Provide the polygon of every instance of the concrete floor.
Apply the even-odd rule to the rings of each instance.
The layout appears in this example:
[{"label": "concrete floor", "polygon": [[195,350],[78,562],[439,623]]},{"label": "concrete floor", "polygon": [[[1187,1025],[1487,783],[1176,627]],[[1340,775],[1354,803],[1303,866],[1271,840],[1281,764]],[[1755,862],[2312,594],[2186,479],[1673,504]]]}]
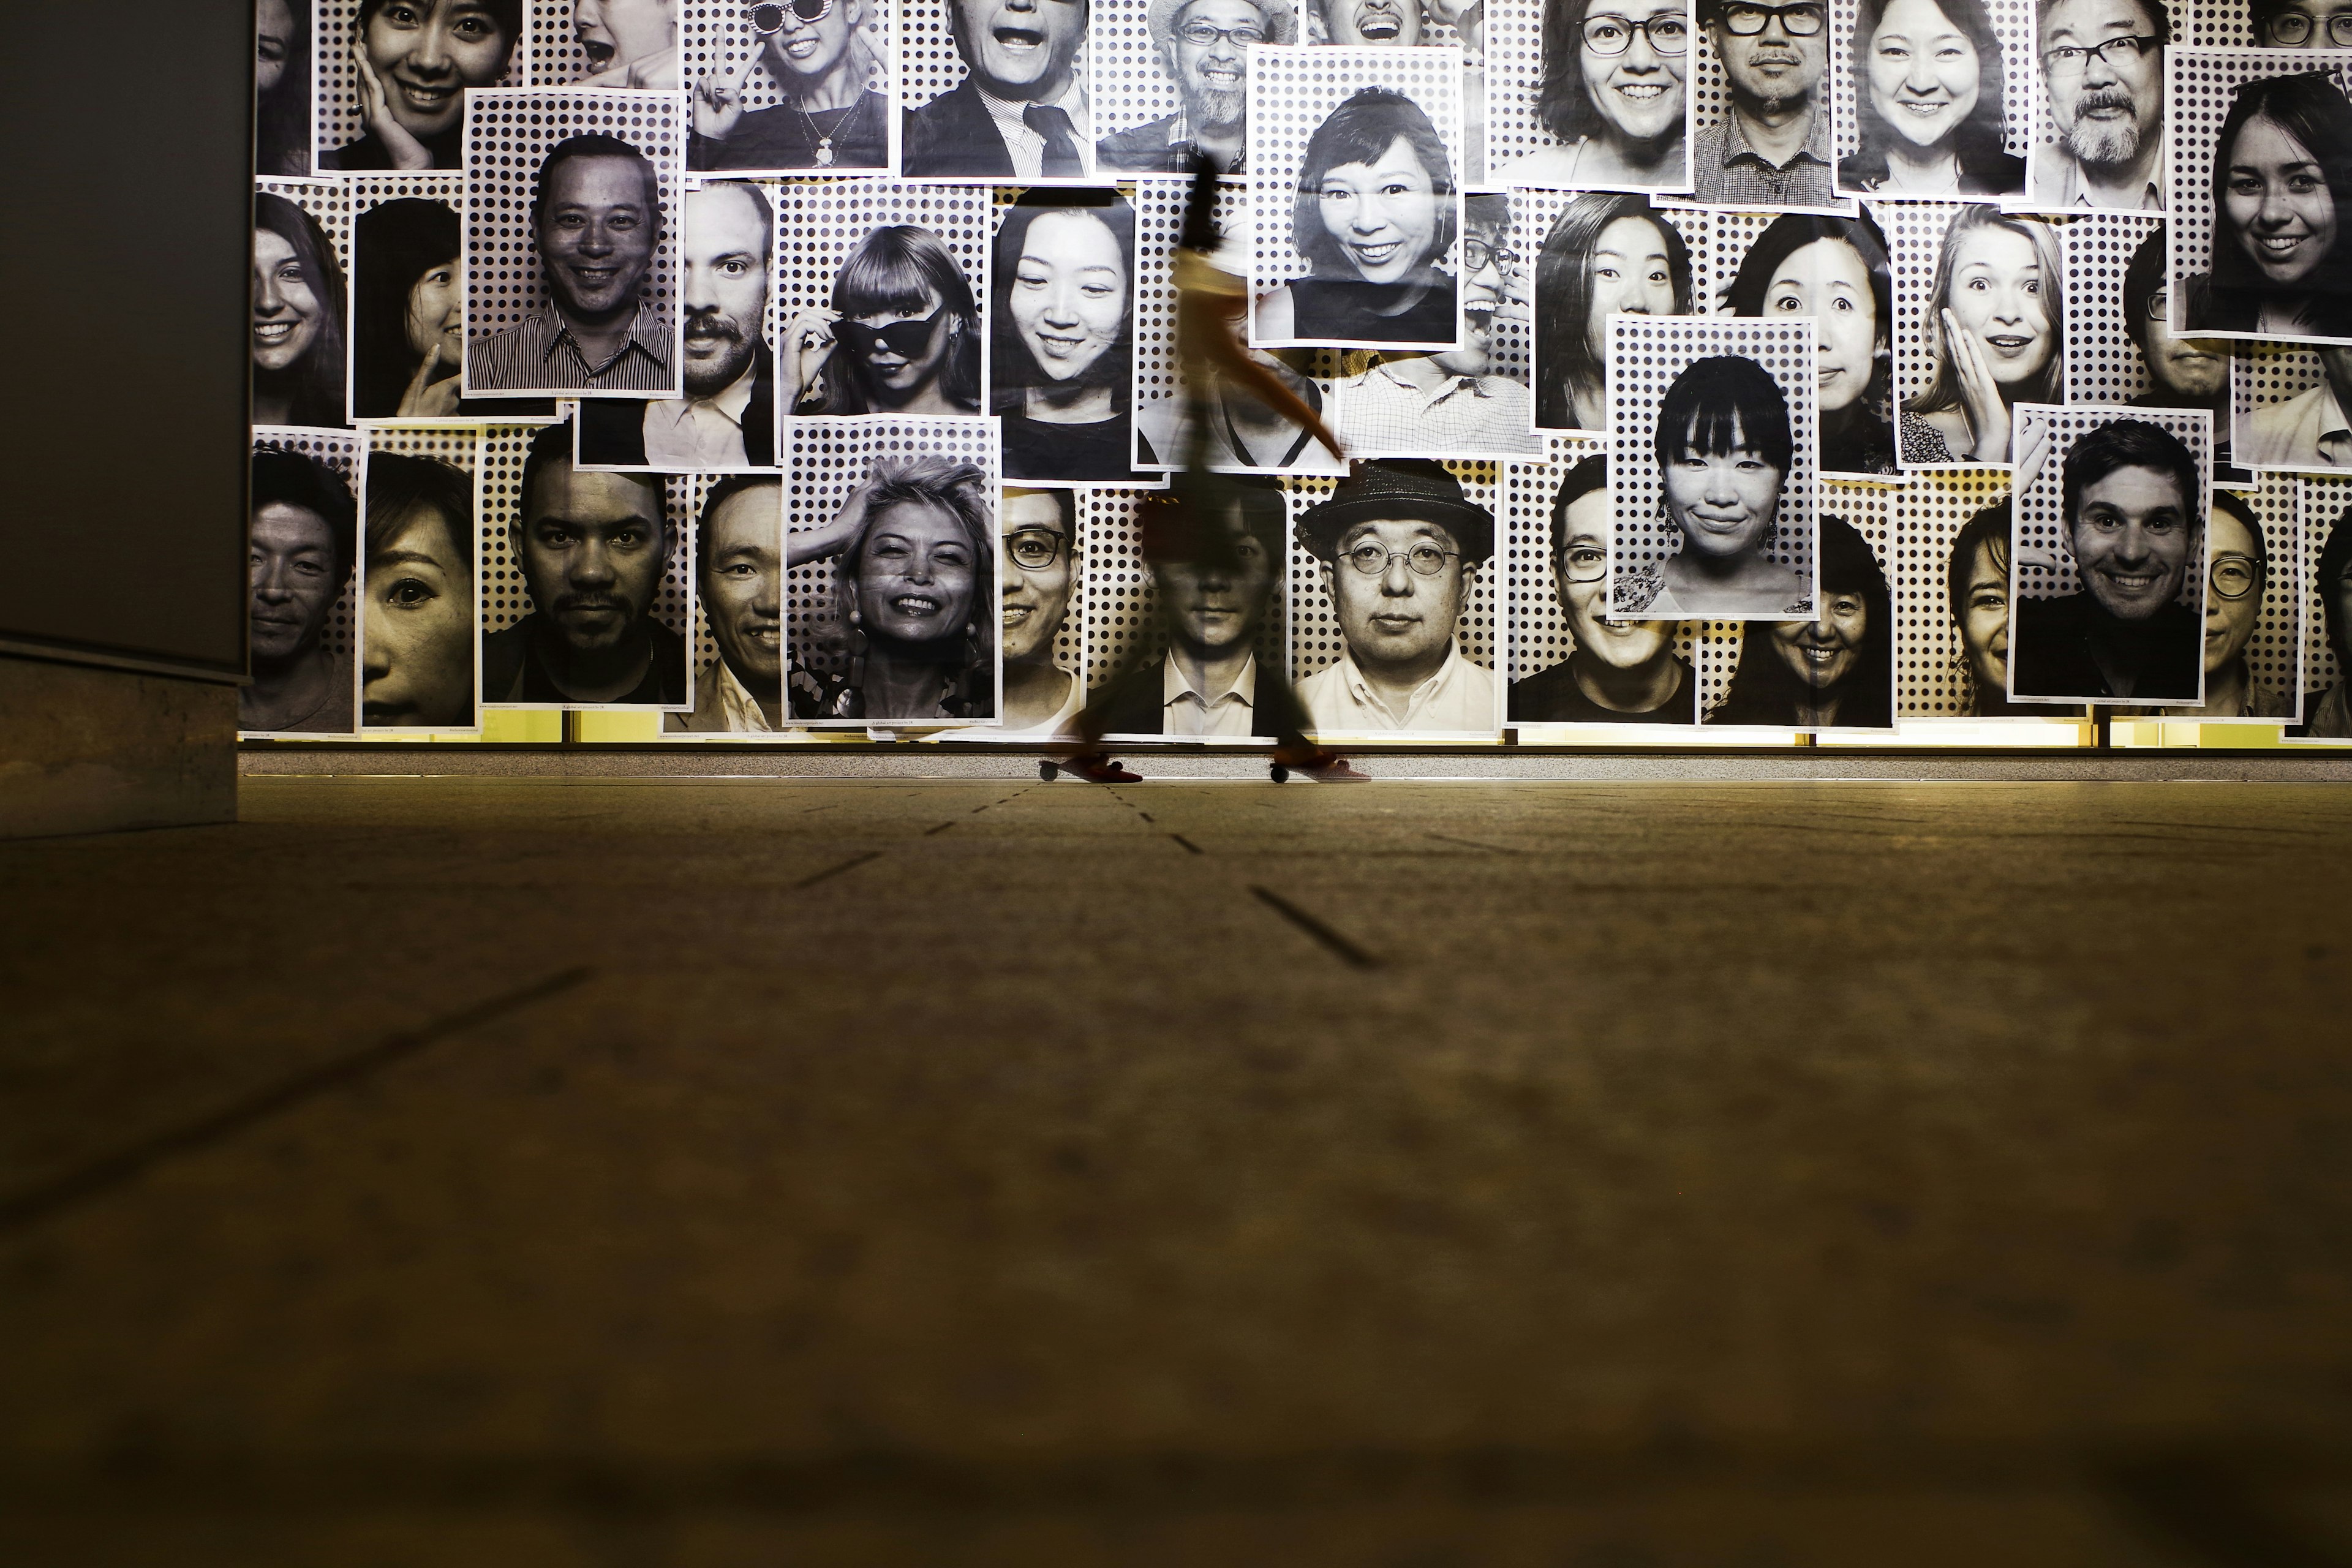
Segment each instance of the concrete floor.
[{"label": "concrete floor", "polygon": [[2352,790],[2300,784],[1150,784],[247,780],[241,825],[0,847],[0,1564],[981,1566],[1355,1564],[1371,1568],[2139,1568],[2352,1563]]}]

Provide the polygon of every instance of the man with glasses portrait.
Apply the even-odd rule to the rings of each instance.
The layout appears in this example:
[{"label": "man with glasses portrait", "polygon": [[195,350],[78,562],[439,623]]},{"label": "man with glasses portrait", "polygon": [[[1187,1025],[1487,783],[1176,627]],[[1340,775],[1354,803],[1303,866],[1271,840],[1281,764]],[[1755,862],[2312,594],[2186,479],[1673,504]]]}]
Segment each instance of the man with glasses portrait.
[{"label": "man with glasses portrait", "polygon": [[1724,71],[1729,111],[1722,121],[1697,130],[1693,156],[1694,200],[1709,204],[1756,205],[1775,208],[1841,205],[1833,189],[1830,115],[1821,91],[1828,57],[1827,0],[1773,6],[1747,0],[1706,0],[1701,17]]},{"label": "man with glasses portrait", "polygon": [[[866,0],[790,0],[748,5],[742,15],[759,38],[756,47],[724,75],[696,84],[694,132],[688,146],[688,168],[698,171],[886,170],[888,165],[888,100],[867,86],[869,72],[863,30],[867,15]],[[781,99],[774,106],[747,111],[743,103],[744,84],[755,64],[764,66]]]},{"label": "man with glasses portrait", "polygon": [[1247,55],[1252,43],[1291,44],[1297,39],[1297,15],[1286,0],[1150,0],[1146,17],[1147,31],[1160,67],[1177,89],[1180,109],[1173,114],[1104,137],[1097,145],[1098,163],[1104,171],[1148,174],[1190,174],[1195,153],[1205,154],[1223,175],[1245,174]]},{"label": "man with glasses portrait", "polygon": [[2254,678],[2244,654],[2262,616],[2270,568],[2269,546],[2260,520],[2242,498],[2226,490],[2215,491],[2208,523],[2210,557],[2205,609],[2204,703],[2160,710],[2165,716],[2208,720],[2294,717],[2293,696],[2271,690]]},{"label": "man with glasses portrait", "polygon": [[2262,47],[2299,48],[2352,47],[2352,0],[2248,0],[2249,20],[2255,45]]},{"label": "man with glasses portrait", "polygon": [[2039,9],[2038,47],[2047,104],[2057,139],[2034,149],[2029,195],[2035,205],[2050,208],[2164,209],[2166,173],[2163,46],[2169,41],[2169,24],[2163,0],[2044,0]]},{"label": "man with glasses portrait", "polygon": [[1614,516],[1605,455],[1584,458],[1569,470],[1556,491],[1549,521],[1550,558],[1560,611],[1573,644],[1569,658],[1510,683],[1507,713],[1511,723],[1596,723],[1696,724],[1698,683],[1692,667],[1675,653],[1676,621],[1610,618],[1606,602],[1608,549]]}]

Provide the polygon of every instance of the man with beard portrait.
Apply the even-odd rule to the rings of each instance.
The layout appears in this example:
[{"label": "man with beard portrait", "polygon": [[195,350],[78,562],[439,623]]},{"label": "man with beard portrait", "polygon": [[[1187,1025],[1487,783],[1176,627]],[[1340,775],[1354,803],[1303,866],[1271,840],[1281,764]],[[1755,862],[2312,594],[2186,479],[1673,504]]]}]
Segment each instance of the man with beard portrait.
[{"label": "man with beard portrait", "polygon": [[2164,0],[2043,0],[2039,11],[2038,37],[2046,102],[2058,139],[2035,149],[2031,195],[2033,205],[2055,208],[2163,209],[2166,166],[2163,47],[2170,38]]},{"label": "man with beard portrait", "polygon": [[1097,160],[1103,170],[1129,173],[1190,174],[1195,153],[1207,155],[1223,175],[1245,174],[1247,57],[1252,43],[1286,45],[1296,41],[1297,16],[1288,0],[1150,0],[1145,22],[1158,61],[1179,94],[1178,112],[1106,137],[1097,144]]},{"label": "man with beard portrait", "polygon": [[740,181],[705,184],[686,195],[683,261],[682,398],[663,400],[587,400],[581,405],[580,459],[586,467],[653,468],[667,472],[774,467],[775,403],[772,353],[763,333],[774,226],[769,199],[759,186]]}]

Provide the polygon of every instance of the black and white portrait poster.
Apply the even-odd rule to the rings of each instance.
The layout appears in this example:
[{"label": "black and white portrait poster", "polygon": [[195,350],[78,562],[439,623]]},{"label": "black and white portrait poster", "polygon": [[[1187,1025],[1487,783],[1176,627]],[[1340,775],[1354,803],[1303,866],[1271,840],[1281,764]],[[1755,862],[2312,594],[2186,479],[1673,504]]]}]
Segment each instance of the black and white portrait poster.
[{"label": "black and white portrait poster", "polygon": [[693,624],[692,486],[684,477],[585,470],[574,462],[575,433],[568,421],[542,426],[496,426],[485,431],[480,444],[483,582],[522,586],[482,595],[482,693],[486,706],[684,712],[694,701],[686,636]]},{"label": "black and white portrait poster", "polygon": [[523,0],[315,0],[310,11],[316,63],[316,167],[320,173],[462,171],[465,96],[469,89],[520,85],[529,79],[527,39],[533,28]]},{"label": "black and white portrait poster", "polygon": [[1531,373],[1535,426],[1545,431],[1605,433],[1611,426],[1605,388],[1610,318],[1621,312],[1657,317],[1689,315],[1697,306],[1694,250],[1704,249],[1706,214],[1690,209],[1662,210],[1639,193],[1587,193],[1564,198],[1544,192],[1520,192],[1513,198],[1521,210],[1519,232],[1532,250],[1534,324]]},{"label": "black and white portrait poster", "polygon": [[2307,346],[2288,342],[2216,344],[2230,349],[2233,459],[2246,468],[2325,474],[2352,470],[2352,345]]},{"label": "black and white portrait poster", "polygon": [[365,731],[473,732],[480,729],[479,584],[477,467],[479,431],[462,429],[379,429],[369,434],[360,550],[360,628],[361,723]]},{"label": "black and white portrait poster", "polygon": [[2011,572],[2008,697],[2019,703],[2096,703],[2152,709],[2203,702],[2210,560],[2206,517],[2210,474],[2211,416],[2204,410],[2066,408],[2021,405]]},{"label": "black and white portrait poster", "polygon": [[686,486],[684,499],[693,514],[695,598],[698,613],[692,652],[694,703],[690,711],[665,714],[664,732],[734,737],[772,735],[783,728],[783,504],[782,478],[773,474],[744,473],[722,477],[697,476]]},{"label": "black and white portrait poster", "polygon": [[684,68],[693,106],[688,166],[694,172],[760,175],[886,174],[895,170],[899,126],[895,85],[894,0],[677,0],[686,10]]},{"label": "black and white portrait poster", "polygon": [[686,106],[683,93],[513,89],[473,92],[467,99],[467,336],[464,392],[467,396],[573,395],[674,398],[681,395],[678,331]]},{"label": "black and white portrait poster", "polygon": [[1506,0],[1489,10],[1486,166],[1496,186],[1681,193],[1691,191],[1696,17],[1689,0]]},{"label": "black and white portrait poster", "polygon": [[2301,721],[2284,733],[2288,741],[2338,744],[2352,738],[2352,482],[2341,477],[2297,480],[2304,543],[2305,587]]},{"label": "black and white portrait poster", "polygon": [[1821,733],[1889,731],[1895,727],[1898,635],[1893,587],[1893,492],[1888,487],[1849,484],[1823,488],[1818,521],[1818,601],[1815,616],[1801,620],[1746,621],[1731,628],[1735,637],[1720,697],[1706,711],[1706,725],[1756,727]]},{"label": "black and white portrait poster", "polygon": [[1095,0],[1093,82],[1098,120],[1097,166],[1103,177],[1189,176],[1194,153],[1209,157],[1221,174],[1238,178],[1247,175],[1246,88],[1252,44],[1289,45],[1300,41],[1300,6],[1296,0]]},{"label": "black and white portrait poster", "polygon": [[2034,0],[2035,55],[2039,62],[2040,126],[2028,157],[2028,191],[2021,204],[2048,213],[2161,211],[2168,197],[2164,53],[2176,26],[2186,27],[2189,7],[2167,8],[2160,0]]},{"label": "black and white portrait poster", "polygon": [[997,437],[992,421],[868,416],[794,420],[785,427],[787,708],[791,723],[818,728],[921,729],[1001,722],[1003,689]]},{"label": "black and white portrait poster", "polygon": [[[1892,269],[1885,235],[1867,210],[1850,217],[1794,212],[1771,218],[1749,244],[1717,299],[1719,312],[1754,320],[1812,317],[1818,334],[1820,461],[1824,474],[1892,479],[1898,468],[1893,426],[1895,308]],[[1734,223],[1755,222],[1751,215],[1721,214],[1714,219],[1719,237]]]},{"label": "black and white portrait poster", "polygon": [[1136,211],[1118,190],[1045,189],[1032,190],[998,211],[991,321],[992,406],[1002,424],[1004,475],[1008,482],[1033,485],[1134,483],[1130,417],[1136,318]]},{"label": "black and white portrait poster", "polygon": [[351,734],[356,722],[356,617],[352,586],[357,553],[362,450],[358,436],[304,429],[256,427],[251,453],[247,614],[251,681],[238,690],[238,728],[245,736]]},{"label": "black and white portrait poster", "polygon": [[2284,475],[2263,475],[2260,484],[2215,489],[2207,520],[2209,558],[2202,653],[2205,686],[2201,703],[2162,710],[2163,715],[2212,723],[2293,723],[2303,714],[2307,564],[2301,482]]},{"label": "black and white portrait poster", "polygon": [[1889,240],[1896,281],[1895,417],[1899,459],[1904,469],[2006,465],[2010,459],[2018,403],[2062,403],[2066,384],[2066,268],[2058,224],[2040,216],[2008,213],[1987,203],[1882,202],[1869,207]]},{"label": "black and white portrait poster", "polygon": [[1088,88],[1089,7],[1087,0],[900,0],[903,121],[898,169],[909,180],[980,182],[1018,185],[1089,182],[1095,178],[1095,132]]},{"label": "black and white portrait poster", "polygon": [[341,192],[330,185],[289,181],[257,183],[253,198],[249,342],[251,372],[250,423],[259,426],[341,428],[350,424],[346,386],[349,359],[348,266],[349,211]]},{"label": "black and white portrait poster", "polygon": [[1863,0],[1832,9],[1831,57],[1835,68],[1838,189],[1844,194],[1896,199],[1946,197],[2023,198],[2038,87],[2038,52],[2033,8],[2021,0]]},{"label": "black and white portrait poster", "polygon": [[1611,481],[1617,519],[1611,556],[1609,604],[1614,615],[1671,619],[1811,620],[1817,613],[1817,349],[1811,319],[1751,321],[1717,317],[1661,320],[1619,314],[1612,319],[1608,395],[1612,409]]},{"label": "black and white portrait poster", "polygon": [[2338,218],[2352,216],[2352,73],[2341,51],[2177,48],[2168,53],[2168,85],[2173,106],[2169,305],[2174,330],[2189,336],[2352,343],[2352,226]]},{"label": "black and white portrait poster", "polygon": [[1291,51],[1258,47],[1249,86],[1255,247],[1250,342],[1262,347],[1312,346],[1454,349],[1461,342],[1460,56],[1453,49],[1334,48]]}]

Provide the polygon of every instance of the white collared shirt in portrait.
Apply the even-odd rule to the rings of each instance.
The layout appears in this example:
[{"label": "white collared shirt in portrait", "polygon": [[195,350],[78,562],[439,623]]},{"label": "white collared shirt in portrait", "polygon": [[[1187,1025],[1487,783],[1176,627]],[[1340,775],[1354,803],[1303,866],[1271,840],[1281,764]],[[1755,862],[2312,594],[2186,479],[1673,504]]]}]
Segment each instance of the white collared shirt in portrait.
[{"label": "white collared shirt in portrait", "polygon": [[1457,641],[1450,645],[1442,668],[1412,691],[1402,713],[1394,712],[1373,690],[1349,654],[1299,683],[1298,695],[1314,730],[1323,734],[1386,731],[1493,733],[1497,729],[1496,680],[1492,671],[1463,657]]}]

